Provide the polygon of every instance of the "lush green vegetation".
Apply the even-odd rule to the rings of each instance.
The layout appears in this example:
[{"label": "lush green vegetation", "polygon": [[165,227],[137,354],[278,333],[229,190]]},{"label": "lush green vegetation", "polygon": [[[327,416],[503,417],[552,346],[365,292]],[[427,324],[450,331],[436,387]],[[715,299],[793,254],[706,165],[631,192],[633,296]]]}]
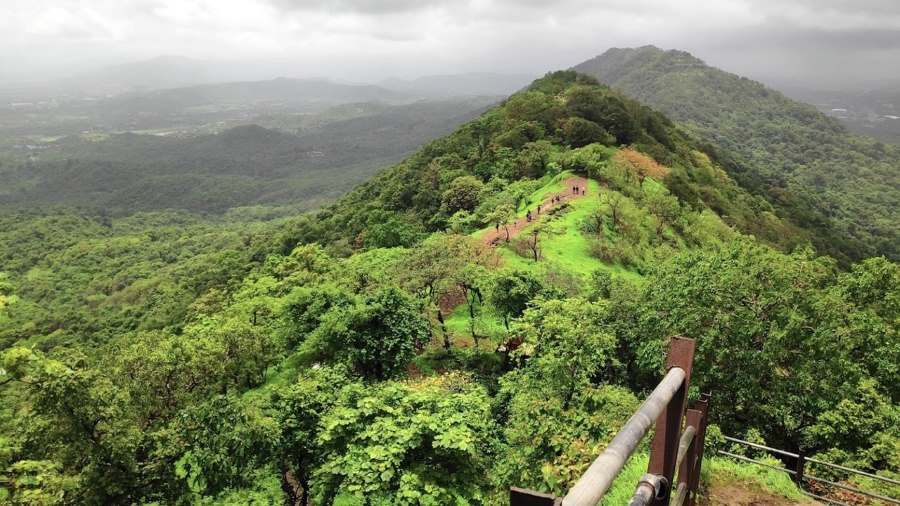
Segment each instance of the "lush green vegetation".
[{"label": "lush green vegetation", "polygon": [[[504,504],[507,486],[518,485],[560,494],[584,471],[659,379],[667,340],[678,333],[695,337],[699,345],[691,393],[713,392],[713,436],[723,431],[888,475],[900,465],[898,396],[900,265],[874,257],[843,271],[830,257],[819,257],[767,202],[743,190],[693,141],[666,118],[573,71],[546,76],[444,139],[438,139],[318,213],[282,218],[264,209],[241,209],[214,220],[173,212],[106,218],[67,212],[5,217],[0,253],[6,272],[0,279],[0,499],[13,504],[271,504]],[[736,465],[711,463],[712,477],[727,472],[787,497],[797,493],[785,483]],[[536,206],[568,188],[571,178],[587,181],[584,194],[535,214]],[[638,455],[626,474],[636,473],[645,457]]]},{"label": "lush green vegetation", "polygon": [[772,203],[782,217],[807,230],[809,238],[819,250],[845,263],[883,254],[895,261],[900,259],[900,200],[897,189],[900,184],[900,147],[852,135],[836,120],[817,111],[814,107],[791,100],[757,82],[712,68],[685,52],[661,50],[651,46],[634,49],[613,49],[576,67],[578,71],[589,74],[681,122],[691,132],[714,148],[715,158],[739,184]]}]

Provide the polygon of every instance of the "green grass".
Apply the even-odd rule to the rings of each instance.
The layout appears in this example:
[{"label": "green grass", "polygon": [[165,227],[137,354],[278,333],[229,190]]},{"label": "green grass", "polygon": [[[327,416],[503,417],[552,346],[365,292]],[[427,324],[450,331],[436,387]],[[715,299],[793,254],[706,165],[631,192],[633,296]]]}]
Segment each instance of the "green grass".
[{"label": "green grass", "polygon": [[[471,347],[475,345],[470,333],[468,308],[466,304],[461,304],[454,309],[452,313],[444,318],[447,328],[453,339],[455,345],[460,346]],[[500,317],[488,311],[486,307],[479,307],[479,314],[476,318],[475,325],[476,333],[481,341],[489,341],[495,343],[503,339],[507,333]]]},{"label": "green grass", "polygon": [[569,171],[564,171],[554,176],[547,176],[543,177],[549,182],[528,196],[522,204],[517,208],[517,217],[523,217],[527,214],[528,209],[545,200],[551,193],[558,193],[564,190],[564,181],[576,175]]},{"label": "green grass", "polygon": [[[809,502],[808,498],[802,494],[787,474],[760,466],[740,463],[725,458],[707,457],[704,461],[701,475],[703,487],[738,482],[745,485],[750,489],[781,497],[804,504]],[[600,504],[604,506],[608,506],[628,504],[640,479],[646,471],[649,460],[648,454],[636,454],[629,460],[604,497]]]},{"label": "green grass", "polygon": [[[794,501],[805,503],[809,502],[808,498],[801,492],[787,474],[783,472],[752,464],[738,463],[731,459],[715,457],[704,459],[701,480],[709,486],[714,486],[718,483],[729,483],[740,482],[753,489],[757,489]],[[774,459],[769,459],[771,465],[782,465]]]},{"label": "green grass", "polygon": [[628,461],[623,469],[599,504],[605,506],[618,506],[628,504],[640,479],[646,472],[649,460],[648,454],[638,454],[633,456]]},{"label": "green grass", "polygon": [[[621,266],[604,263],[590,254],[590,241],[581,230],[581,223],[593,213],[599,209],[601,204],[599,199],[600,185],[591,179],[588,183],[588,196],[569,202],[567,211],[549,221],[544,220],[539,223],[546,228],[542,241],[542,259],[537,262],[521,257],[504,244],[498,250],[510,268],[530,269],[541,263],[549,263],[565,271],[587,277],[595,270],[605,270],[615,275],[624,276],[634,280],[639,279],[640,275]],[[552,183],[538,191],[533,195],[544,195],[561,190],[563,180],[572,174],[562,173]],[[524,229],[519,235],[526,235],[533,226]]]}]

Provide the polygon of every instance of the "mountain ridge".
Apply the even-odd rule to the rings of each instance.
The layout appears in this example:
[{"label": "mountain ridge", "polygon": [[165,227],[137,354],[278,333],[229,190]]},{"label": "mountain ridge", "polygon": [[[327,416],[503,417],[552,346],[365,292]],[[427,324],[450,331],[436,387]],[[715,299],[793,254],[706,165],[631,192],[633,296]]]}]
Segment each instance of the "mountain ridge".
[{"label": "mountain ridge", "polygon": [[695,136],[712,147],[727,170],[741,185],[775,205],[781,215],[815,232],[811,238],[818,249],[845,262],[882,254],[894,259],[900,258],[900,210],[900,150],[871,139],[851,135],[838,121],[823,114],[810,105],[795,101],[761,83],[709,66],[687,52],[644,46],[632,49],[613,49],[573,67],[664,113],[682,124]]}]

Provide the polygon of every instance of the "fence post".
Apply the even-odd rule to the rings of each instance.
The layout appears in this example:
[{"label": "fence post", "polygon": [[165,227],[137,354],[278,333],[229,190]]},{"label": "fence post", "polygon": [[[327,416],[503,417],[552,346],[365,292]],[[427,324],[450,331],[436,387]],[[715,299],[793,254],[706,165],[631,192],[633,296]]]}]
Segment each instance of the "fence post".
[{"label": "fence post", "polygon": [[802,490],[804,490],[803,485],[805,467],[805,463],[806,459],[803,450],[798,449],[797,454],[794,479],[798,487]]},{"label": "fence post", "polygon": [[681,420],[684,413],[695,348],[695,340],[677,336],[671,339],[666,366],[667,371],[674,367],[678,367],[684,370],[685,376],[683,383],[656,421],[656,427],[652,442],[648,473],[664,477],[669,488],[661,498],[654,498],[651,502],[651,506],[669,506],[681,429]]},{"label": "fence post", "polygon": [[510,487],[510,506],[557,506],[561,504],[561,500],[552,495],[533,491],[516,487]]},{"label": "fence post", "polygon": [[695,506],[697,502],[702,464],[703,457],[705,449],[705,434],[707,426],[709,422],[709,404],[710,394],[704,392],[695,404],[694,408],[701,413],[701,420],[695,438],[696,452],[696,456],[688,483],[688,496],[686,500],[686,506]]}]

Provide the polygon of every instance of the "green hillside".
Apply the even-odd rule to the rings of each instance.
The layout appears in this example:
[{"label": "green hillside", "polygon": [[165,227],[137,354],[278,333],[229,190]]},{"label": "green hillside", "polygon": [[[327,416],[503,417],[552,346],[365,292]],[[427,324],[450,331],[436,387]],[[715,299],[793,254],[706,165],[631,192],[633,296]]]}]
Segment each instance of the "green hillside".
[{"label": "green hillside", "polygon": [[756,195],[763,196],[779,210],[779,215],[807,230],[817,249],[842,260],[857,260],[875,255],[885,255],[895,260],[900,257],[900,148],[871,139],[852,135],[836,120],[817,111],[814,107],[791,100],[757,82],[709,66],[687,53],[646,46],[635,49],[614,49],[576,66],[575,70],[591,75],[629,96],[661,111],[682,124],[693,134],[715,149],[716,158],[736,181]]},{"label": "green hillside", "polygon": [[[374,177],[320,211],[297,216],[268,208],[236,209],[215,220],[173,211],[101,218],[68,210],[25,214],[0,222],[0,256],[7,271],[0,279],[0,501],[16,504],[138,504],[503,505],[511,485],[561,494],[570,487],[659,381],[670,336],[691,335],[698,343],[690,395],[713,393],[707,452],[724,447],[723,432],[895,478],[900,458],[897,322],[900,317],[900,266],[880,256],[844,269],[804,246],[805,235],[775,215],[772,205],[740,188],[701,146],[666,117],[579,73],[555,72]],[[801,496],[785,476],[710,457],[705,462],[704,493],[712,499],[720,482],[744,484],[787,502]],[[648,451],[645,440],[608,501],[628,495]]]}]

